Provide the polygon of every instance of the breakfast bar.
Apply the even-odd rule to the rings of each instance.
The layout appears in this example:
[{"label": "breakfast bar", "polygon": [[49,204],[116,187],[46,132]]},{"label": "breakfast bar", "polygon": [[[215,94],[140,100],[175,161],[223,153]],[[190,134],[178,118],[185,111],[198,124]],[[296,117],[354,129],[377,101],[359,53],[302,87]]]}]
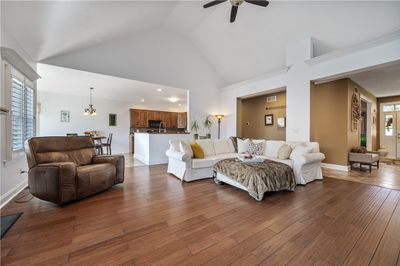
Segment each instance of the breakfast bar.
[{"label": "breakfast bar", "polygon": [[168,159],[165,153],[169,148],[169,140],[188,140],[192,138],[190,134],[184,133],[145,133],[135,133],[134,142],[134,158],[138,160],[147,165],[151,165],[162,164],[168,163]]}]

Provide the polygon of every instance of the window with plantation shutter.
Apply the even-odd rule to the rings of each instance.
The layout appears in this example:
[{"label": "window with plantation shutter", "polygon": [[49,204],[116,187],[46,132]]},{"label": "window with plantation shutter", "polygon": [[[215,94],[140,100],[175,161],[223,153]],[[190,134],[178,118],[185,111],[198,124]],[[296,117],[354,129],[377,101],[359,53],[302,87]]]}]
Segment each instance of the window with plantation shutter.
[{"label": "window with plantation shutter", "polygon": [[25,83],[16,77],[12,77],[11,91],[11,95],[12,133],[12,151],[22,150],[24,146],[24,141],[34,136],[35,132],[35,105],[34,107],[35,100],[34,89],[29,86],[24,84]]},{"label": "window with plantation shutter", "polygon": [[17,79],[13,77],[12,80],[11,94],[12,102],[12,110],[11,108],[12,114],[12,150],[15,151],[23,149],[24,134],[23,111],[24,108],[23,83]]}]

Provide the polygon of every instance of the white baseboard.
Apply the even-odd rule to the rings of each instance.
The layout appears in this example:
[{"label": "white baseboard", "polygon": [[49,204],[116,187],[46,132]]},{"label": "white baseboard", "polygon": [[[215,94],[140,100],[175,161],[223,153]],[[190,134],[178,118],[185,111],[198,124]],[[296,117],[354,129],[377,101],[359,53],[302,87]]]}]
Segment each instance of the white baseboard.
[{"label": "white baseboard", "polygon": [[12,189],[1,196],[0,201],[0,209],[2,208],[9,202],[24,189],[28,186],[27,178],[21,182]]},{"label": "white baseboard", "polygon": [[336,170],[340,171],[344,171],[348,172],[350,168],[350,166],[346,165],[342,165],[326,163],[321,163],[321,167],[328,169]]}]

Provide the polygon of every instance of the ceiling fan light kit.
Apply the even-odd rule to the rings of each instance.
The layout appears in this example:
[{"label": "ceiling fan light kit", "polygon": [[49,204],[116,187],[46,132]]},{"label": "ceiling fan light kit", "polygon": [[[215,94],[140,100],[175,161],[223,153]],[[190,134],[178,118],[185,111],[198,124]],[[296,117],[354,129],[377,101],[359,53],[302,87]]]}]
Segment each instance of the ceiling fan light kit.
[{"label": "ceiling fan light kit", "polygon": [[[231,9],[230,18],[230,22],[232,23],[235,21],[238,9],[239,6],[244,2],[255,5],[263,7],[267,7],[269,3],[267,0],[230,0],[231,5],[232,5]],[[208,8],[218,4],[220,4],[227,1],[228,0],[215,0],[208,3],[203,6],[204,8]]]}]

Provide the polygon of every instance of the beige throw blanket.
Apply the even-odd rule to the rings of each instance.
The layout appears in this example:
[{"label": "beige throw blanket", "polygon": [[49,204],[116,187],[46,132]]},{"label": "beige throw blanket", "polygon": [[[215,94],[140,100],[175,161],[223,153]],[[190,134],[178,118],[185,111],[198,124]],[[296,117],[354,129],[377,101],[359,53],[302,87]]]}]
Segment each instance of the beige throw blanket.
[{"label": "beige throw blanket", "polygon": [[265,192],[288,190],[290,191],[294,191],[296,185],[295,178],[292,168],[285,164],[269,160],[264,160],[263,162],[249,163],[242,162],[238,159],[225,159],[214,165],[214,172],[222,174],[236,181],[246,187],[250,195],[258,201],[261,201]]}]

